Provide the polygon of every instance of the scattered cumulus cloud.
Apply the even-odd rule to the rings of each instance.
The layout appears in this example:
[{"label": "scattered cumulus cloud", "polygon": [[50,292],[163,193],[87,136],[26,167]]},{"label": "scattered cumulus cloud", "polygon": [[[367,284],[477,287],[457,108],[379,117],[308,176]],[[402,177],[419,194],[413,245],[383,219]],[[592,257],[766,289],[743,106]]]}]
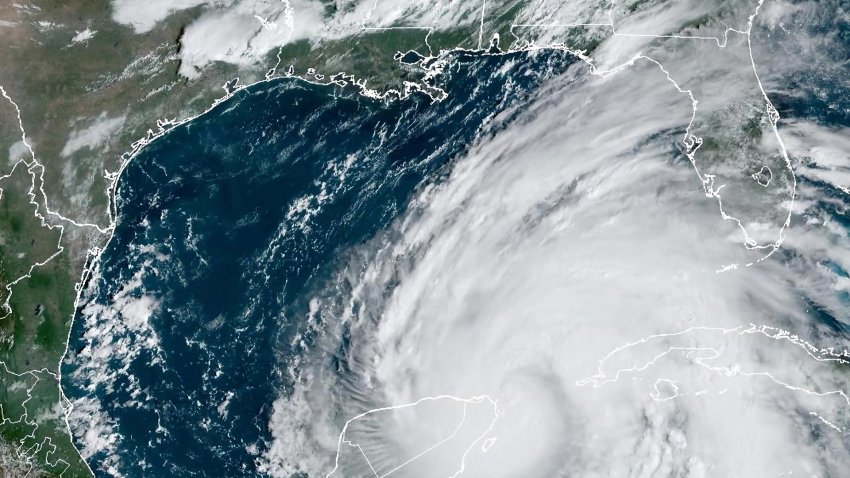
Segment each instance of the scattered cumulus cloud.
[{"label": "scattered cumulus cloud", "polygon": [[97,31],[91,30],[90,28],[86,28],[86,29],[82,31],[76,32],[75,36],[72,39],[72,43],[82,43],[86,42],[94,37]]}]

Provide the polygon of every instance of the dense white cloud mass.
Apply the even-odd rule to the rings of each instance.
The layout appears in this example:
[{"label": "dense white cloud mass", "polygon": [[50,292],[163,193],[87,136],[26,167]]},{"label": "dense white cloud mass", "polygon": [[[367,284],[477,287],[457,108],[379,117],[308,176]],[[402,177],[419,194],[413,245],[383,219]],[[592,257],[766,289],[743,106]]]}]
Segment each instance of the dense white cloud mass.
[{"label": "dense white cloud mass", "polygon": [[320,3],[303,1],[258,0],[251,2],[240,2],[221,10],[209,10],[187,27],[181,40],[181,74],[190,78],[197,76],[207,64],[217,61],[240,65],[250,65],[261,61],[266,54],[287,43],[317,35],[322,18],[323,10]]},{"label": "dense white cloud mass", "polygon": [[[262,463],[271,474],[282,477],[299,470],[318,476],[362,476],[366,474],[419,477],[452,462],[454,469],[443,476],[492,477],[541,476],[601,477],[840,476],[850,465],[845,432],[849,422],[846,361],[796,336],[828,338],[829,332],[811,319],[804,296],[846,319],[837,291],[848,288],[847,278],[823,265],[825,260],[848,267],[847,234],[813,213],[784,244],[787,261],[774,257],[744,268],[770,250],[743,248],[744,235],[764,245],[782,238],[794,184],[753,69],[745,35],[732,32],[725,50],[712,40],[610,41],[600,47],[600,61],[628,61],[637,51],[660,62],[641,58],[607,76],[592,75],[582,63],[550,85],[518,123],[478,144],[459,161],[446,183],[423,192],[406,218],[350,258],[334,284],[313,299],[310,315],[326,342],[314,348],[314,357],[293,364],[302,385],[278,398],[271,426],[275,437]],[[435,446],[459,421],[455,413],[421,410],[417,417],[386,415],[338,435],[349,420],[366,410],[446,395],[466,399],[485,396],[497,402],[496,421],[480,441],[474,433],[452,446]],[[827,149],[815,146],[837,132],[801,124],[785,130],[794,153],[807,151],[812,160],[800,173],[840,186],[848,147],[840,140]],[[692,119],[692,99],[699,103],[691,131],[704,139],[694,158],[699,176],[676,149]],[[741,172],[768,164],[774,190]],[[740,217],[744,228],[718,213],[716,198],[706,198],[700,185],[724,197],[724,211]],[[795,212],[812,210],[816,192],[803,185]],[[345,342],[344,374],[330,368],[341,342]],[[475,430],[488,430],[486,413],[471,422]],[[418,458],[399,469],[401,456]],[[741,125],[750,125],[748,138],[740,137]]]},{"label": "dense white cloud mass", "polygon": [[142,2],[121,0],[113,0],[113,19],[119,23],[131,26],[138,34],[147,32],[176,11],[199,6],[205,7],[203,13],[194,21],[187,25],[180,39],[181,53],[181,74],[190,78],[196,77],[205,66],[214,61],[220,61],[238,65],[252,65],[262,60],[267,53],[294,40],[318,37],[322,23],[323,5],[319,2],[304,0],[226,0],[218,3],[208,0],[191,0]]},{"label": "dense white cloud mass", "polygon": [[208,0],[153,0],[141,2],[136,0],[113,0],[113,18],[116,22],[127,25],[132,27],[136,33],[146,33],[155,27],[157,23],[163,20],[176,11],[189,8],[208,3],[213,3]]}]

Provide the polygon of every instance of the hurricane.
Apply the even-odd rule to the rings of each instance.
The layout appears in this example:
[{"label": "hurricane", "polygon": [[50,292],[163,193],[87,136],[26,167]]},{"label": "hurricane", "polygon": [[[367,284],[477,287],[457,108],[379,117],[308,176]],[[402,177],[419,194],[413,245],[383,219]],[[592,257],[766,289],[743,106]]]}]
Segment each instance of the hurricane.
[{"label": "hurricane", "polygon": [[[353,88],[282,78],[245,87],[192,121],[176,126],[141,150],[123,171],[114,195],[117,224],[111,241],[88,267],[63,368],[64,390],[73,404],[70,421],[83,456],[104,476],[150,476],[151,470],[167,470],[174,476],[360,477],[619,477],[844,476],[850,464],[847,332],[850,268],[847,206],[850,106],[846,6],[764,1],[725,6],[678,4],[673,10],[634,15],[603,37],[592,53],[552,44],[444,52],[430,85],[444,95],[419,92],[375,98]],[[690,26],[676,13],[690,7],[713,20]],[[583,34],[594,35],[599,26],[587,24]]]}]

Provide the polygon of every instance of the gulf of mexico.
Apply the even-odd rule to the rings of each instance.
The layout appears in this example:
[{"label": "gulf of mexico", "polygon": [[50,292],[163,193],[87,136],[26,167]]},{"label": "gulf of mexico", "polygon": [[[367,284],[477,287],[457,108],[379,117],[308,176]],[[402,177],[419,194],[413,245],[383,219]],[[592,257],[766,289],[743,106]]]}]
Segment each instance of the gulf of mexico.
[{"label": "gulf of mexico", "polygon": [[75,405],[71,424],[78,444],[97,475],[150,476],[252,476],[258,474],[256,460],[268,437],[269,406],[290,380],[281,360],[298,352],[298,345],[286,340],[305,324],[309,288],[331,269],[338,254],[372,237],[402,213],[416,190],[440,180],[452,160],[478,138],[503,126],[547,78],[571,66],[576,60],[564,52],[498,55],[459,54],[452,58],[440,86],[448,92],[448,99],[437,103],[421,93],[396,101],[371,100],[351,90],[284,78],[243,89],[208,113],[178,127],[144,148],[122,173],[116,197],[117,223],[112,239],[92,267],[76,315],[63,372],[65,392]]}]

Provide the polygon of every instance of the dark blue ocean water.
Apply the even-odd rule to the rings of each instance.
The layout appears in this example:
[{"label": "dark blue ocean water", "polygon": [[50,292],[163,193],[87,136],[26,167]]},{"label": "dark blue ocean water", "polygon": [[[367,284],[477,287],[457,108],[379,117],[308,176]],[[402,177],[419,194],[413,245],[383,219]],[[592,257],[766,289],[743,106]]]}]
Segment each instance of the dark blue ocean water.
[{"label": "dark blue ocean water", "polygon": [[[205,115],[178,127],[146,147],[122,173],[117,196],[118,226],[85,289],[71,336],[70,355],[64,366],[65,390],[71,399],[93,399],[118,442],[98,449],[88,460],[99,476],[111,468],[126,476],[256,476],[255,453],[266,445],[271,404],[288,381],[281,360],[294,351],[285,338],[303,324],[306,286],[326,272],[341,252],[369,239],[402,213],[415,190],[441,179],[452,160],[471,146],[476,138],[509,123],[512,114],[494,119],[493,114],[519,109],[542,82],[573,64],[576,59],[560,51],[532,54],[487,55],[465,54],[455,57],[440,83],[450,96],[438,104],[422,93],[398,101],[370,100],[350,89],[315,85],[294,79],[282,79],[255,85],[239,92]],[[130,322],[153,303],[149,324],[126,331],[108,320]],[[86,450],[85,430],[78,431],[78,442]],[[90,357],[99,351],[106,357],[95,361]]]}]

